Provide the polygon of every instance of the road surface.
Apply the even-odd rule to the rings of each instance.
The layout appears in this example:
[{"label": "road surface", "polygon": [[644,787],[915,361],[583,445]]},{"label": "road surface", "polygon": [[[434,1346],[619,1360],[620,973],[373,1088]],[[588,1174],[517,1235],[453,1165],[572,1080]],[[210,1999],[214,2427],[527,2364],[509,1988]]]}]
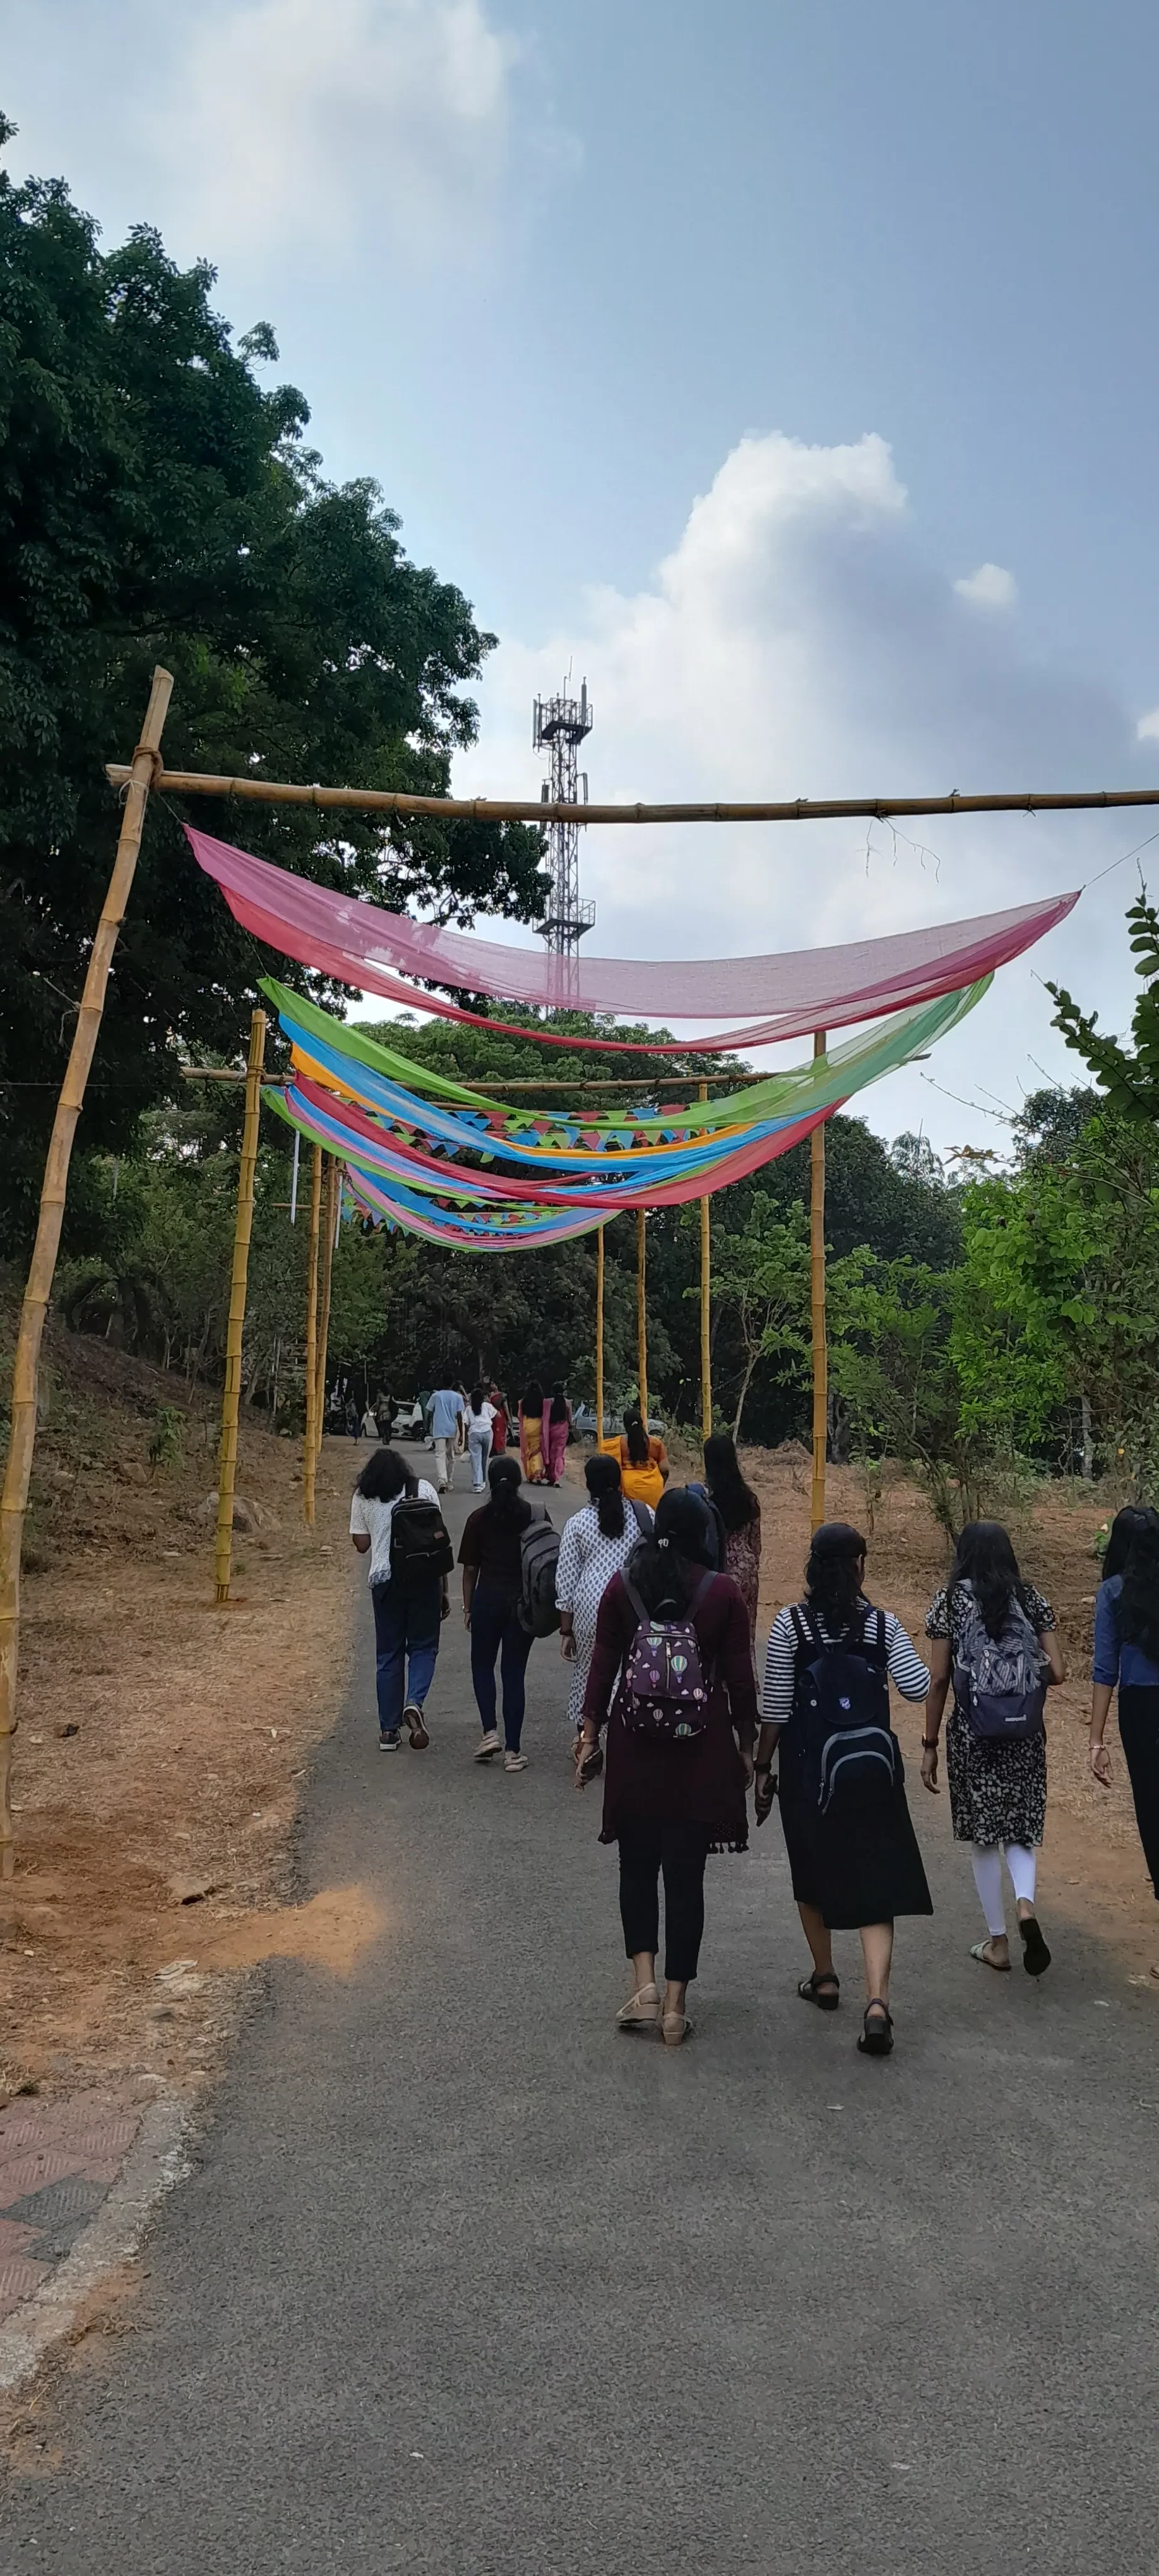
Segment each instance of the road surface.
[{"label": "road surface", "polygon": [[844,2009],[825,2019],[795,1999],[804,1961],[776,1819],[743,1858],[713,1860],[696,2036],[682,2053],[614,2033],[623,1987],[613,1853],[599,1847],[597,1799],[572,1792],[557,1641],[533,1649],[525,1774],[479,1768],[461,1619],[449,1623],[433,1696],[430,1754],[378,1754],[362,1568],[351,1565],[361,1645],[353,1688],[310,1786],[302,1859],[303,1892],[363,1880],[386,1907],[386,1934],[348,1980],[276,1963],[199,2142],[195,2173],[161,2211],[133,2332],[64,2388],[58,2465],[7,2490],[4,2566],[70,2576],[371,2576],[672,2576],[1014,2576],[1152,2570],[1155,2554],[1157,2005],[1095,1941],[1051,1919],[1049,1855],[1042,1902],[1057,1961],[1041,1984],[983,1973],[965,1954],[979,1930],[968,1864],[951,1846],[946,1801],[919,1806],[937,1914],[899,1929],[893,2059],[857,2057],[858,1944],[843,1938]]}]

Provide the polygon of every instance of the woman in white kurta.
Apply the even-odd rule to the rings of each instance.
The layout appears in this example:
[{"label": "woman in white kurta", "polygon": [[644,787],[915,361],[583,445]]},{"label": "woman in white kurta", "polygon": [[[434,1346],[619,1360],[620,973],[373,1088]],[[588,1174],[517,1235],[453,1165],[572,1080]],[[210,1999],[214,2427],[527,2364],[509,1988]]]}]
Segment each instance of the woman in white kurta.
[{"label": "woman in white kurta", "polygon": [[653,1515],[646,1506],[624,1500],[618,1459],[600,1452],[585,1462],[585,1477],[591,1501],[567,1521],[561,1537],[556,1577],[556,1599],[561,1615],[561,1652],[573,1664],[567,1716],[577,1734],[595,1637],[597,1615],[603,1594],[614,1575],[625,1567],[641,1537],[651,1530]]}]

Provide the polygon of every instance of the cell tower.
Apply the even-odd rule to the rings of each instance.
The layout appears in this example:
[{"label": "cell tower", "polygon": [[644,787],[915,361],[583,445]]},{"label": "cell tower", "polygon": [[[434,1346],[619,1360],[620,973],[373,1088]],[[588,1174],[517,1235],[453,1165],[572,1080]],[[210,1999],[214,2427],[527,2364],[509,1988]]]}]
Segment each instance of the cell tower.
[{"label": "cell tower", "polygon": [[[535,749],[548,748],[551,772],[542,789],[543,802],[579,807],[578,747],[592,729],[593,717],[584,680],[578,701],[566,695],[534,700],[533,741]],[[595,904],[581,901],[579,893],[579,821],[553,821],[548,826],[551,873],[550,913],[541,928],[552,954],[576,957],[581,938],[594,922]],[[583,803],[587,803],[587,774],[582,773]]]}]

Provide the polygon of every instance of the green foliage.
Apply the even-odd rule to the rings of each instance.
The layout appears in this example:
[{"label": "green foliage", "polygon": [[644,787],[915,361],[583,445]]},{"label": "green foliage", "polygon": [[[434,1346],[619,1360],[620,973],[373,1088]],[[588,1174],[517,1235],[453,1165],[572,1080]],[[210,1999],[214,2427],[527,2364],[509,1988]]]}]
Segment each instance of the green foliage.
[{"label": "green foliage", "polygon": [[1057,1005],[1054,1024],[1092,1072],[1111,1113],[1126,1122],[1154,1126],[1159,1120],[1159,914],[1148,900],[1145,887],[1127,911],[1131,946],[1145,989],[1137,998],[1132,1021],[1133,1051],[1098,1029],[1097,1013],[1085,1014],[1065,989],[1048,982],[1047,989]]},{"label": "green foliage", "polygon": [[180,1466],[184,1459],[184,1435],[187,1424],[187,1415],[180,1408],[167,1404],[158,1407],[149,1446],[149,1459],[152,1466]]},{"label": "green foliage", "polygon": [[[114,847],[119,809],[103,764],[131,755],[156,660],[176,675],[164,749],[169,766],[446,792],[452,753],[475,737],[476,708],[463,691],[492,645],[459,591],[406,559],[395,518],[369,480],[331,487],[303,437],[309,411],[298,391],[258,381],[277,349],[265,325],[237,345],[211,305],[212,269],[179,270],[146,227],[108,253],[59,180],[15,186],[0,173],[0,902],[6,935],[0,945],[0,1231],[9,1247],[28,1234],[51,1112]],[[139,1114],[172,1093],[175,1044],[232,1053],[238,1046],[264,961],[191,860],[177,813],[154,797],[109,993],[82,1137],[89,1151],[131,1150]],[[219,808],[200,801],[191,819],[299,872],[401,908],[410,899],[462,921],[478,906],[533,920],[544,908],[540,833],[488,823],[402,825],[343,815],[340,833],[309,809]]]},{"label": "green foliage", "polygon": [[[713,1297],[719,1311],[734,1318],[744,1358],[732,1421],[733,1438],[739,1438],[745,1400],[759,1361],[771,1362],[769,1374],[775,1383],[800,1385],[809,1371],[810,1244],[808,1219],[799,1204],[790,1201],[783,1220],[774,1215],[767,1195],[761,1191],[751,1200],[743,1229],[718,1237],[713,1268]],[[684,1293],[699,1302],[699,1284]]]}]

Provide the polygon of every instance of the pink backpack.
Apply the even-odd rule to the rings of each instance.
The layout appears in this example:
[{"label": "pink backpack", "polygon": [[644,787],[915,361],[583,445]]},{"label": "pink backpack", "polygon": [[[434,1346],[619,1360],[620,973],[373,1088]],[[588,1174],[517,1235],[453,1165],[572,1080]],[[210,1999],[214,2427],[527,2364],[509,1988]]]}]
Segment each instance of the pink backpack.
[{"label": "pink backpack", "polygon": [[657,1742],[676,1742],[696,1737],[706,1728],[710,1691],[703,1675],[693,1616],[715,1576],[706,1571],[685,1617],[674,1621],[653,1618],[626,1574],[622,1579],[639,1624],[625,1658],[621,1694],[621,1711],[626,1729]]}]

